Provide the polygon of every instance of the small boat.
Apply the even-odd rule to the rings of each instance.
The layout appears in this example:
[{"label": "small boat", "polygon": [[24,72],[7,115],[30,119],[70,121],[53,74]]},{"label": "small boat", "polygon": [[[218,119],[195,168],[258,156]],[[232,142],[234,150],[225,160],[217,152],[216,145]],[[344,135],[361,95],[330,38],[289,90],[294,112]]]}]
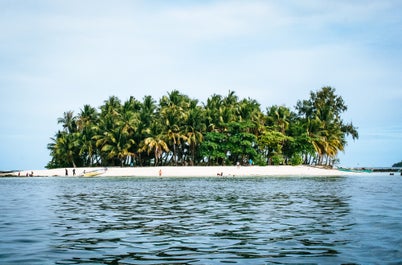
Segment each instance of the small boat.
[{"label": "small boat", "polygon": [[84,170],[83,176],[86,177],[92,177],[97,176],[103,174],[107,171],[107,168],[101,168],[103,169],[98,169],[85,172]]}]

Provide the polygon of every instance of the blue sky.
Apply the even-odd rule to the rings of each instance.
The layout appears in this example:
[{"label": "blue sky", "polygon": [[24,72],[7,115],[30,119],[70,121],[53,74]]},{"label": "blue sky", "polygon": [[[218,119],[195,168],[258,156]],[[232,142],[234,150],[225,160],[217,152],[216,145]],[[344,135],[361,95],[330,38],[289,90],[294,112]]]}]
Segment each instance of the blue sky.
[{"label": "blue sky", "polygon": [[230,89],[241,98],[248,97],[258,100],[263,110],[270,105],[284,105],[293,108],[298,100],[309,99],[309,93],[327,85],[336,88],[337,94],[343,97],[349,108],[343,117],[346,122],[352,121],[358,128],[360,139],[355,141],[350,140],[345,152],[340,154],[341,166],[389,166],[402,160],[402,2],[389,0],[324,1],[319,0],[271,1],[137,1],[67,0],[63,1],[27,0],[1,0],[0,6],[0,169],[42,169],[50,159],[47,145],[60,127],[56,120],[66,111],[71,110],[78,113],[85,103],[97,107],[112,94],[125,101],[131,95],[140,100],[147,94],[157,99],[174,89],[204,102],[212,94],[226,95]]}]

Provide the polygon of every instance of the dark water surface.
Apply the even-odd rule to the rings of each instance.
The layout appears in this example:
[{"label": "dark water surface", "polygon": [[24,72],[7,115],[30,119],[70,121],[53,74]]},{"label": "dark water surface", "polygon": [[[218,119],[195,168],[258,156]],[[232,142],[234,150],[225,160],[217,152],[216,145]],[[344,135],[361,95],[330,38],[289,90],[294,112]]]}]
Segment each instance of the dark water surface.
[{"label": "dark water surface", "polygon": [[217,264],[402,264],[402,176],[369,175],[345,177],[266,177],[244,178],[50,178],[0,178],[0,264]]}]

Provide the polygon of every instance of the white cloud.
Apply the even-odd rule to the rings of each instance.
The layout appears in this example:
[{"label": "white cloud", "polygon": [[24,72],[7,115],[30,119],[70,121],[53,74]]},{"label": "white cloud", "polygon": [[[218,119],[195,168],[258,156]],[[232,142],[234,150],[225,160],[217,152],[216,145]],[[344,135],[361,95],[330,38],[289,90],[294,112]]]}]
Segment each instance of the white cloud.
[{"label": "white cloud", "polygon": [[[116,95],[123,100],[132,95],[139,99],[148,93],[157,99],[168,91],[177,89],[190,96],[202,100],[215,93],[225,95],[231,89],[240,97],[248,97],[258,100],[264,107],[273,104],[285,104],[292,108],[298,99],[308,98],[310,90],[316,90],[325,85],[334,86],[349,106],[348,118],[357,125],[382,124],[382,120],[399,120],[401,92],[400,12],[401,4],[397,1],[324,1],[313,0],[291,1],[197,1],[193,2],[149,1],[123,1],[45,1],[4,2],[0,3],[0,68],[1,99],[2,111],[18,104],[29,107],[15,109],[14,117],[29,117],[27,124],[47,123],[49,138],[53,135],[57,117],[67,110],[79,111],[83,104],[100,105],[111,95]],[[6,121],[7,115],[2,114],[3,124],[15,124]],[[37,130],[33,124],[27,131]],[[3,125],[2,130],[11,130]]]}]

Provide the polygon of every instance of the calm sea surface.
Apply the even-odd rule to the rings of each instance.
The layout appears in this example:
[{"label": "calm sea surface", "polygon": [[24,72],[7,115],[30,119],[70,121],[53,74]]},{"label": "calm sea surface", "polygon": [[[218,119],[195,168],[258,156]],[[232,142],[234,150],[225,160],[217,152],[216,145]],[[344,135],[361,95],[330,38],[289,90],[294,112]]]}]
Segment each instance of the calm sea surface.
[{"label": "calm sea surface", "polygon": [[402,264],[402,176],[369,175],[345,177],[266,177],[244,178],[42,178],[0,178],[0,264],[209,264]]}]

